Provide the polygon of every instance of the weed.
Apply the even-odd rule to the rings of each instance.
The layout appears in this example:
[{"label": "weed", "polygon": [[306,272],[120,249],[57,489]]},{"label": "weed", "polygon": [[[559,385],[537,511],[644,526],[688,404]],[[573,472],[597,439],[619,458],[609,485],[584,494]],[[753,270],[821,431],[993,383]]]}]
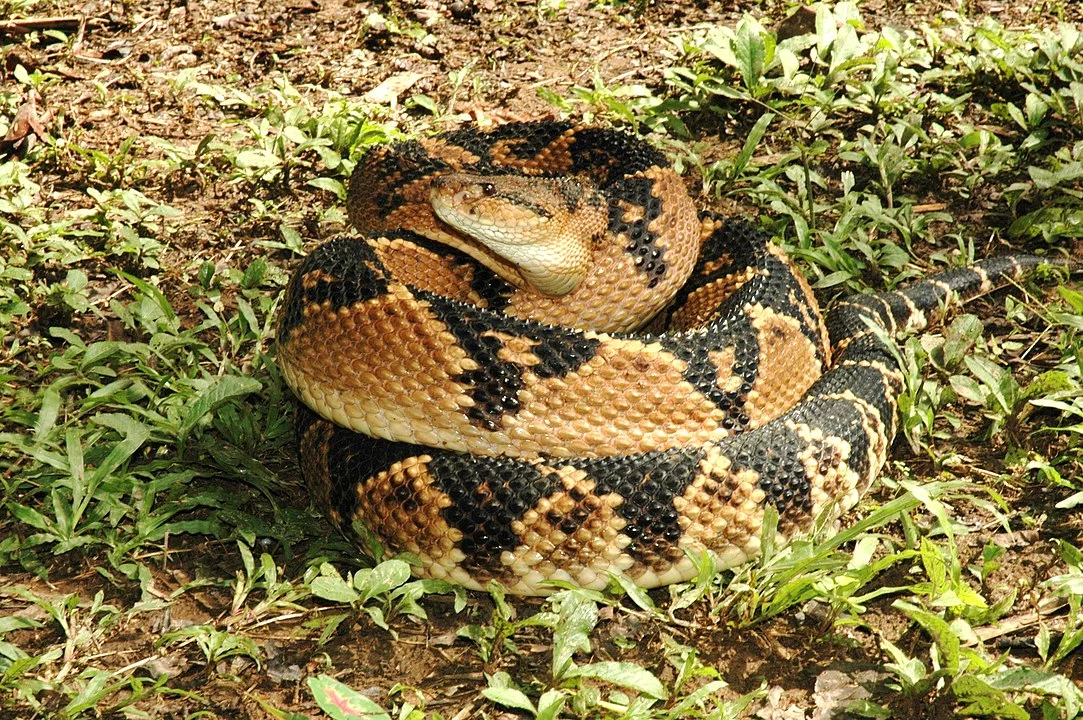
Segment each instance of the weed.
[{"label": "weed", "polygon": [[375,624],[395,635],[388,625],[389,621],[401,613],[423,620],[427,619],[427,614],[417,602],[423,595],[435,593],[439,594],[454,593],[457,613],[465,604],[465,592],[462,588],[443,581],[433,580],[421,580],[409,581],[410,573],[408,562],[397,559],[389,559],[370,569],[360,569],[344,579],[332,565],[326,563],[319,568],[319,574],[311,578],[308,582],[313,594],[326,600],[353,605],[357,609],[363,610]]}]

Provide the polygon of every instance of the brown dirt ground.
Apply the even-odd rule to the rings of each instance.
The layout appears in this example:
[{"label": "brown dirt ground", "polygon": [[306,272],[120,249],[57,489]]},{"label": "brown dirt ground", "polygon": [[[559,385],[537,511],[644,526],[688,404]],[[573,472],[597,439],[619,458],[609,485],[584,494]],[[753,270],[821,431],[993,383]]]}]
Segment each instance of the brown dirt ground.
[{"label": "brown dirt ground", "polygon": [[[536,95],[541,86],[563,96],[573,86],[590,86],[595,73],[607,83],[658,84],[672,37],[697,23],[733,24],[746,9],[780,22],[788,6],[774,0],[763,3],[655,2],[639,16],[627,6],[568,0],[566,9],[548,14],[535,3],[470,0],[379,3],[345,0],[179,2],[72,2],[34,8],[36,14],[81,15],[88,18],[73,46],[46,43],[11,45],[2,58],[7,72],[19,64],[60,74],[63,81],[48,88],[40,108],[54,113],[49,130],[81,145],[112,152],[131,136],[157,135],[191,147],[217,128],[219,112],[170,87],[165,77],[189,69],[203,82],[250,88],[274,73],[282,73],[297,87],[321,84],[358,99],[394,74],[417,73],[413,89],[474,117],[523,118],[552,114],[553,108]],[[152,643],[163,630],[194,622],[220,623],[229,616],[231,597],[223,587],[187,592],[169,610],[140,614],[112,632],[100,650],[109,668],[158,654],[152,672],[170,672],[170,686],[196,692],[201,700],[168,694],[144,709],[156,718],[184,718],[198,709],[222,718],[271,717],[259,702],[298,712],[318,713],[303,682],[310,673],[329,672],[383,704],[396,682],[416,689],[428,708],[449,717],[503,716],[479,700],[485,674],[505,669],[518,679],[547,678],[548,648],[546,636],[518,637],[518,653],[502,652],[486,664],[454,632],[466,622],[484,622],[493,610],[487,598],[473,597],[466,612],[457,615],[440,598],[427,603],[430,622],[396,621],[397,641],[361,616],[347,621],[323,648],[294,622],[275,623],[254,634],[266,659],[262,670],[243,658],[205,669],[192,654],[157,652]],[[662,652],[666,635],[693,647],[731,683],[731,698],[767,683],[774,691],[760,706],[761,717],[806,717],[795,709],[811,710],[828,670],[855,676],[881,664],[878,638],[885,635],[908,650],[926,641],[910,636],[886,603],[874,603],[862,626],[834,632],[822,609],[810,608],[740,631],[712,616],[707,605],[689,610],[679,623],[662,625],[619,614],[604,622],[594,637],[595,659],[634,660],[670,679]],[[184,227],[176,233],[158,279],[179,305],[196,267],[205,259],[233,263],[260,250],[254,242],[277,239],[277,224],[243,225],[246,236],[237,236],[235,218],[248,213],[248,199],[221,178],[144,178],[135,185],[185,213]],[[1010,549],[990,586],[1021,588],[1020,613],[1027,610],[1026,594],[1050,572],[1052,528],[1069,518],[1048,517],[1028,535],[990,532],[963,549],[980,557],[981,541],[990,535]],[[209,544],[180,545],[157,583],[166,591],[205,573],[229,578],[237,565],[229,550]],[[119,607],[132,602],[85,565],[52,569],[49,584],[23,577],[6,577],[49,598],[76,591],[86,599],[100,589]],[[870,22],[912,26],[955,3],[871,1],[861,7]],[[992,14],[1010,27],[1047,22],[1043,5],[977,0],[968,4],[971,15]],[[373,11],[426,24],[435,40],[419,42],[400,34],[361,31],[364,19]],[[50,203],[79,198],[62,167],[37,179]],[[899,717],[951,717],[951,709],[919,699],[895,701]],[[1055,498],[1017,497],[1030,505],[1033,518],[1051,513]],[[274,198],[289,208],[328,199],[299,193]],[[313,209],[308,227],[312,242],[328,234]],[[448,75],[470,65],[468,80],[456,91]],[[520,617],[535,612],[536,601],[515,602]],[[1083,661],[1075,659],[1064,670],[1083,678]],[[206,571],[207,559],[217,557],[222,568]],[[57,642],[44,629],[38,643]],[[631,649],[614,638],[631,638]]]}]

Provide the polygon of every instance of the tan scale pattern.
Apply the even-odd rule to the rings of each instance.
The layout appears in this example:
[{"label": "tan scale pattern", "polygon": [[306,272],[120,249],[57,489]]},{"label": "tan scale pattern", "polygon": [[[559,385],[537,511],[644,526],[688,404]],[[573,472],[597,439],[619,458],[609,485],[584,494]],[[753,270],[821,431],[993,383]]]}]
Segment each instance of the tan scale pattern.
[{"label": "tan scale pattern", "polygon": [[284,376],[304,402],[332,422],[375,437],[408,441],[435,447],[455,446],[458,434],[472,431],[459,409],[472,403],[454,377],[477,366],[456,344],[454,336],[430,316],[425,307],[396,284],[386,296],[337,311],[319,305],[306,308],[305,332],[296,332],[278,350]]},{"label": "tan scale pattern", "polygon": [[440,159],[455,168],[464,168],[474,165],[480,160],[479,156],[457,145],[439,137],[427,137],[418,141],[430,157]]},{"label": "tan scale pattern", "polygon": [[[759,274],[759,269],[749,268],[731,274],[713,281],[698,288],[688,296],[687,300],[670,317],[670,326],[675,329],[690,329],[700,327],[717,318],[721,301],[733,295],[737,290]],[[706,274],[718,268],[706,268]]]},{"label": "tan scale pattern", "polygon": [[[825,359],[825,364],[830,364],[831,356],[831,344],[827,329],[822,320],[822,315],[818,300],[803,273],[795,270],[792,274],[800,289],[802,294],[800,298],[791,298],[791,302],[801,310],[803,323],[806,327],[815,328],[819,331],[819,346],[821,357]],[[781,246],[769,244],[767,250],[786,266],[792,266],[792,261]]]},{"label": "tan scale pattern", "polygon": [[[789,423],[789,427],[808,445],[799,455],[811,485],[813,516],[831,507],[835,517],[852,507],[858,499],[861,479],[849,464],[853,447],[845,440],[833,435],[821,428],[811,427],[805,424]],[[807,517],[804,513],[786,513],[780,518],[779,529],[785,533],[797,530],[805,524]]]},{"label": "tan scale pattern", "polygon": [[[685,363],[653,343],[598,335],[603,342],[596,356],[580,369],[558,378],[541,378],[530,371],[538,362],[529,339],[504,334],[499,357],[524,367],[517,413],[504,416],[497,430],[481,430],[462,411],[474,405],[467,387],[454,378],[476,367],[448,329],[402,287],[393,285],[388,295],[338,312],[317,306],[306,309],[306,328],[280,347],[284,375],[306,403],[330,421],[372,436],[485,455],[577,457],[604,456],[696,445],[731,435],[721,424],[724,413],[683,378]],[[757,423],[784,410],[795,383],[810,382],[807,371],[775,388],[766,386],[750,400]],[[719,366],[722,389],[734,389],[727,381],[730,363]],[[790,358],[787,368],[792,369],[798,358]],[[774,391],[783,389],[781,401]],[[628,377],[643,379],[629,384]]]},{"label": "tan scale pattern", "polygon": [[[303,401],[331,421],[367,435],[478,454],[529,457],[542,452],[560,457],[617,453],[647,448],[651,442],[675,444],[684,440],[707,440],[716,429],[719,412],[680,377],[680,361],[654,353],[624,354],[626,348],[644,350],[640,341],[616,341],[580,371],[561,378],[544,379],[525,372],[519,413],[505,417],[501,429],[486,432],[475,426],[461,410],[473,406],[466,387],[453,378],[476,367],[449,332],[412,300],[413,311],[403,311],[393,293],[340,313],[314,307],[307,314],[306,331],[280,349],[286,381],[300,392]],[[657,375],[657,384],[627,388],[620,382],[623,370],[636,361],[648,363],[646,375]],[[680,398],[693,405],[675,418],[685,420],[680,427],[662,409]],[[606,401],[602,406],[622,415],[617,425],[607,413],[598,413],[589,398]],[[512,360],[521,354],[521,350],[506,349],[503,356]]]},{"label": "tan scale pattern", "polygon": [[535,175],[543,172],[556,173],[565,173],[573,166],[571,147],[576,130],[572,128],[539,151],[534,157],[522,158],[519,151],[526,141],[509,139],[496,141],[489,152],[497,165],[517,169],[528,175]]},{"label": "tan scale pattern", "polygon": [[[505,420],[508,433],[548,454],[558,457],[605,456],[693,445],[729,435],[719,424],[724,415],[683,378],[684,362],[654,344],[647,344],[639,340],[607,338],[596,356],[578,371],[559,378],[541,378],[529,373],[524,374],[524,388],[520,393],[521,410]],[[628,377],[642,378],[641,382],[627,383]],[[541,444],[551,439],[551,445]]]},{"label": "tan scale pattern", "polygon": [[793,407],[820,375],[819,360],[814,347],[808,342],[797,320],[767,307],[759,306],[745,310],[758,334],[760,362],[756,379],[745,403],[745,411],[751,420],[750,427],[758,427],[778,416],[781,410]]},{"label": "tan scale pattern", "polygon": [[[507,567],[512,583],[536,584],[541,579],[562,579],[587,587],[603,585],[609,580],[605,572],[618,566],[627,571],[634,563],[623,551],[631,540],[620,532],[626,523],[614,512],[624,500],[613,493],[595,494],[595,483],[581,470],[567,467],[547,468],[543,466],[541,471],[554,473],[560,477],[563,488],[554,494],[543,498],[520,518],[511,522],[512,529],[522,541],[513,551],[505,552],[501,562]],[[569,520],[577,526],[569,533],[559,527]]]},{"label": "tan scale pattern", "polygon": [[473,266],[459,262],[446,252],[442,254],[400,238],[376,238],[369,241],[386,270],[403,284],[418,287],[424,287],[437,294],[484,308],[487,303],[471,284],[475,270]]},{"label": "tan scale pattern", "polygon": [[356,510],[354,519],[365,523],[370,531],[389,545],[413,554],[428,568],[432,577],[449,580],[481,589],[489,578],[476,569],[471,577],[466,575],[460,566],[466,555],[455,546],[461,538],[459,531],[447,525],[439,512],[451,504],[451,500],[436,488],[426,468],[432,456],[421,455],[399,462],[356,486]]},{"label": "tan scale pattern", "polygon": [[310,469],[309,485],[308,490],[320,507],[327,508],[330,520],[337,526],[342,526],[344,520],[332,501],[331,472],[330,463],[330,438],[334,431],[333,425],[318,423],[310,426],[305,433],[298,438],[298,451],[302,466]]},{"label": "tan scale pattern", "polygon": [[764,492],[759,485],[760,477],[754,470],[735,470],[732,460],[712,446],[701,463],[699,474],[681,497],[675,499],[674,506],[682,516],[680,521],[688,547],[701,546],[715,550],[721,563],[728,565],[738,564],[746,559],[743,549],[758,548],[760,531],[762,526]]}]

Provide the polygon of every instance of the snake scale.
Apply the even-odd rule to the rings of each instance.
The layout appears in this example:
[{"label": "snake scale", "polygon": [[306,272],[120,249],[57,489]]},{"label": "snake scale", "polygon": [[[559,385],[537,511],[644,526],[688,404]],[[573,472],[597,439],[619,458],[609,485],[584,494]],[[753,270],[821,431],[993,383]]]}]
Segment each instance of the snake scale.
[{"label": "snake scale", "polygon": [[[545,594],[552,579],[600,589],[618,572],[647,588],[689,579],[697,572],[691,556],[708,550],[724,568],[758,555],[765,508],[777,509],[779,543],[809,528],[818,515],[834,518],[853,507],[883,466],[896,431],[897,402],[903,383],[892,337],[925,326],[926,314],[950,300],[983,293],[1042,262],[1033,256],[1002,257],[936,275],[900,291],[847,297],[823,319],[810,288],[783,251],[746,223],[697,212],[681,181],[653,146],[621,132],[544,121],[508,124],[487,132],[466,129],[371,150],[355,168],[348,197],[349,215],[363,237],[340,236],[316,248],[294,274],[280,318],[277,363],[302,404],[296,418],[301,464],[312,492],[337,527],[417,557],[416,573],[480,589],[495,579],[517,594]],[[464,198],[475,208],[494,200],[539,224],[543,234],[559,234],[566,223],[593,224],[568,262],[549,274],[528,248],[524,262],[507,260],[515,251],[498,222],[492,247],[463,232],[449,206]],[[486,224],[485,213],[466,209],[463,222]]]}]

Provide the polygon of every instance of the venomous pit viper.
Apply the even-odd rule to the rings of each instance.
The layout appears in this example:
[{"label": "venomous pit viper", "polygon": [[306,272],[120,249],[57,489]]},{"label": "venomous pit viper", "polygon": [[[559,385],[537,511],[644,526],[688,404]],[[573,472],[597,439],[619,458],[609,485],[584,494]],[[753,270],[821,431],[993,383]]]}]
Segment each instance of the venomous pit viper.
[{"label": "venomous pit viper", "polygon": [[709,549],[723,568],[758,554],[765,507],[777,508],[779,541],[807,529],[821,512],[835,518],[855,504],[883,466],[894,434],[902,378],[891,336],[925,326],[925,314],[955,296],[972,297],[1040,263],[1035,257],[1005,257],[938,274],[901,291],[848,297],[822,319],[810,287],[780,249],[744,223],[697,212],[679,178],[653,147],[620,132],[545,121],[505,125],[487,133],[468,129],[380,148],[361,159],[351,181],[347,210],[364,237],[335,238],[310,253],[292,279],[280,320],[278,362],[290,387],[304,403],[296,418],[302,468],[318,501],[343,531],[370,533],[390,549],[409,551],[421,561],[415,572],[479,589],[495,578],[517,594],[544,594],[554,578],[597,589],[619,571],[646,588],[688,579],[696,573],[690,555]]}]

